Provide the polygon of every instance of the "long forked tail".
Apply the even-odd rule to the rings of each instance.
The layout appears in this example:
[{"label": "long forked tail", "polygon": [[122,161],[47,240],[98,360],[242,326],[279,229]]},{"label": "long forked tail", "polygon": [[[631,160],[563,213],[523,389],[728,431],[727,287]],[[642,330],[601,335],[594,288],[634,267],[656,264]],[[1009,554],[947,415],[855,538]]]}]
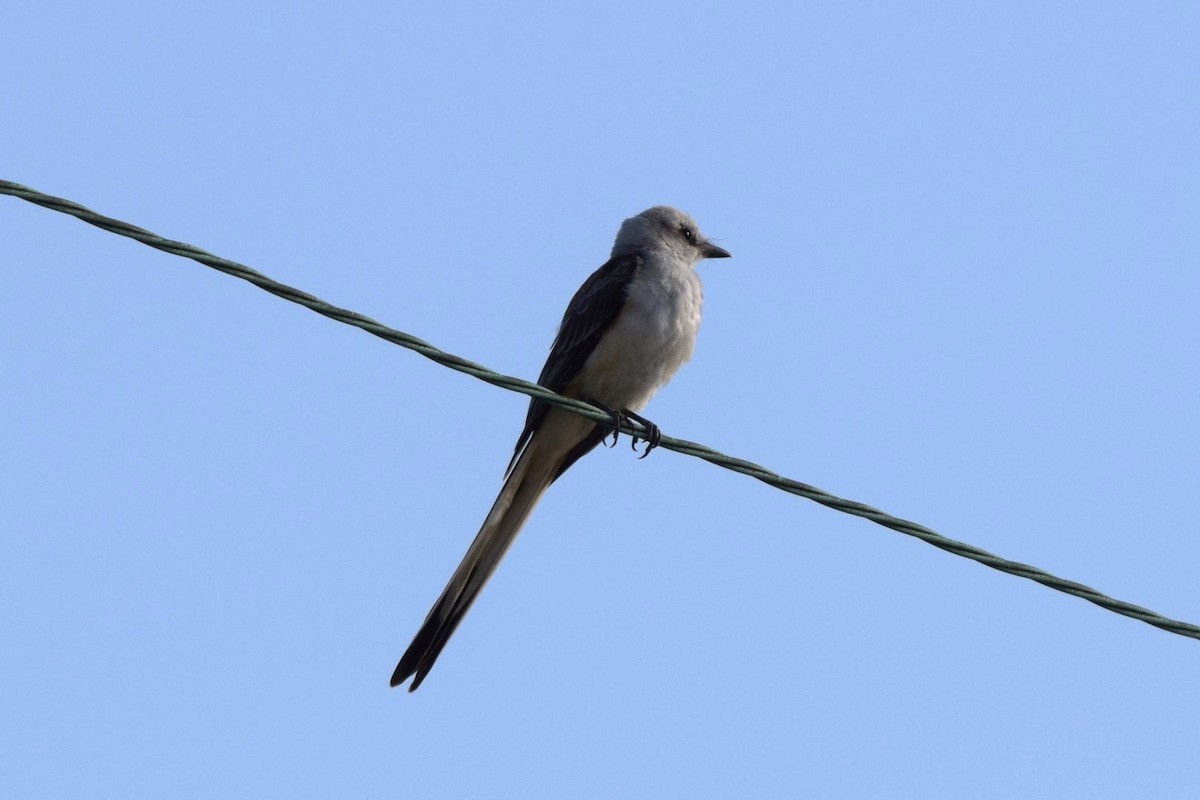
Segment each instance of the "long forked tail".
[{"label": "long forked tail", "polygon": [[441,651],[502,558],[545,490],[556,477],[560,458],[549,458],[534,441],[524,452],[509,476],[474,541],[394,671],[389,684],[394,687],[415,676],[408,690],[415,691],[429,672]]}]

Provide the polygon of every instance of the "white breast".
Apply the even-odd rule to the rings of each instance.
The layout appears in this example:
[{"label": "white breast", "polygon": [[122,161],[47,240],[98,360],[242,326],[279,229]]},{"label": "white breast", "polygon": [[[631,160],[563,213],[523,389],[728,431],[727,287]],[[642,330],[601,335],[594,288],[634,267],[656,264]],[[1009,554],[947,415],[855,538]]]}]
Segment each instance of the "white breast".
[{"label": "white breast", "polygon": [[651,264],[647,263],[630,286],[625,307],[585,365],[579,377],[581,393],[613,408],[637,411],[643,408],[657,389],[666,384],[678,369],[691,356],[700,321],[702,294],[699,278],[691,266]]}]

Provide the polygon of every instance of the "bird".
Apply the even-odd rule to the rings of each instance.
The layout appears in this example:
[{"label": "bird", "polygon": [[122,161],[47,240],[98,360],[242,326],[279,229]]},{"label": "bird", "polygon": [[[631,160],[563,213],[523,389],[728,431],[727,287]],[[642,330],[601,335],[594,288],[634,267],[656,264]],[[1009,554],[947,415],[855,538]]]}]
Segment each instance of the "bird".
[{"label": "bird", "polygon": [[537,383],[564,396],[591,403],[611,413],[612,424],[601,423],[532,398],[501,489],[472,544],[397,665],[389,683],[394,687],[412,678],[408,691],[415,691],[425,679],[445,645],[485,585],[546,489],[577,461],[612,434],[614,446],[624,417],[644,425],[643,459],[661,441],[660,429],[637,413],[692,355],[700,320],[703,290],[695,268],[702,259],[730,258],[731,253],[707,240],[689,215],[670,206],[654,206],[622,222],[608,260],[586,279],[569,302]]}]

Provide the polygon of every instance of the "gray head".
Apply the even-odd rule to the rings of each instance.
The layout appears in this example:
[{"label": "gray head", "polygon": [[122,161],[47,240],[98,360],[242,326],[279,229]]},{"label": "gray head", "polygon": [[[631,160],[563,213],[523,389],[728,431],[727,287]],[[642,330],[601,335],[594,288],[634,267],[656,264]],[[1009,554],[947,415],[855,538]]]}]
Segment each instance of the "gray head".
[{"label": "gray head", "polygon": [[613,257],[632,254],[645,249],[665,250],[674,253],[692,266],[704,258],[730,258],[730,253],[706,240],[701,234],[697,225],[688,214],[668,206],[656,206],[624,221],[617,235],[612,252]]}]

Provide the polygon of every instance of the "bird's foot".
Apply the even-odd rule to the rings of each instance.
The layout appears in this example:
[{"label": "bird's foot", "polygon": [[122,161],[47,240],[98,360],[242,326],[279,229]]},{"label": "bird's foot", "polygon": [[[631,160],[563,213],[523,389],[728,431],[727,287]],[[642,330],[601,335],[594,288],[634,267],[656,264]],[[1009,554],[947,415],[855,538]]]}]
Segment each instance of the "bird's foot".
[{"label": "bird's foot", "polygon": [[[613,409],[591,398],[582,398],[587,402],[600,408],[612,417],[612,442],[607,446],[615,447],[619,438],[621,425],[628,420],[632,420],[640,424],[647,430],[644,437],[633,435],[631,439],[631,447],[636,451],[636,444],[640,441],[646,441],[646,447],[639,458],[643,458],[660,445],[662,436],[659,428],[656,424],[628,409]],[[607,443],[607,433],[602,441]]]},{"label": "bird's foot", "polygon": [[[644,458],[654,449],[660,445],[662,436],[660,428],[656,424],[641,416],[625,408],[622,413],[627,418],[636,421],[646,428],[646,433],[645,438],[646,446],[639,459]],[[638,436],[633,436],[631,446],[636,451],[636,443],[641,440]]]},{"label": "bird's foot", "polygon": [[[612,433],[613,439],[609,447],[615,447],[619,438],[620,428],[627,416],[625,412],[611,408],[589,397],[584,397],[585,401],[601,409],[612,417]],[[607,439],[608,435],[606,434],[601,441],[607,444]]]}]

